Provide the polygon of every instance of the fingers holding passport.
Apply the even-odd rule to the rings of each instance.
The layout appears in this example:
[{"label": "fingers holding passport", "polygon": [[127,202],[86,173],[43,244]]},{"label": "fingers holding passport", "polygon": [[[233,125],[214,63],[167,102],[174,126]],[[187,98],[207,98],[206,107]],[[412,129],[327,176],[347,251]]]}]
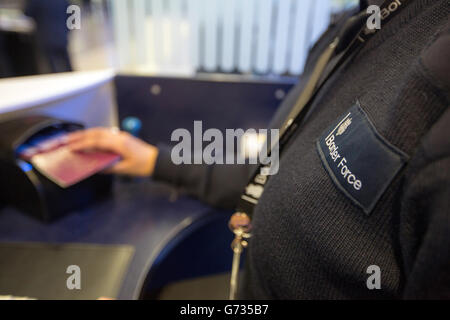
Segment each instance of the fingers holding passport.
[{"label": "fingers holding passport", "polygon": [[93,150],[107,151],[115,153],[121,156],[122,160],[109,169],[107,172],[119,174],[137,176],[150,176],[153,172],[158,152],[157,148],[133,136],[126,132],[121,131],[116,128],[92,128],[75,132],[68,135],[67,140],[69,146],[72,152],[87,152]]}]

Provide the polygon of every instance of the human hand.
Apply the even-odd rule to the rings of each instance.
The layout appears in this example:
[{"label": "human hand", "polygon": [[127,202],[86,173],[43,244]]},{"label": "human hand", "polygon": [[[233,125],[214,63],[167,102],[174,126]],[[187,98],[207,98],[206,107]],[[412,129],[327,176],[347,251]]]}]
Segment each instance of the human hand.
[{"label": "human hand", "polygon": [[94,150],[106,151],[115,153],[121,156],[122,160],[107,170],[111,173],[135,176],[151,176],[153,173],[158,153],[158,149],[154,146],[150,145],[126,132],[120,131],[115,128],[92,128],[75,132],[68,135],[67,140],[69,148],[74,152],[80,152]]}]

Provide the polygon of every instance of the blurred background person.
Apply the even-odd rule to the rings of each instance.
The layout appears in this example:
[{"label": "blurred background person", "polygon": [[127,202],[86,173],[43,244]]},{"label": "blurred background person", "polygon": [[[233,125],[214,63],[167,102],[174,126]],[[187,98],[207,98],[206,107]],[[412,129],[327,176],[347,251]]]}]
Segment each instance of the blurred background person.
[{"label": "blurred background person", "polygon": [[44,60],[48,63],[49,71],[53,73],[60,72],[65,72],[72,71],[72,67],[68,51],[68,40],[69,30],[66,25],[67,15],[66,11],[70,3],[66,0],[54,0],[50,1],[34,0],[27,0],[25,10],[26,15],[34,19],[36,24],[36,35]]}]

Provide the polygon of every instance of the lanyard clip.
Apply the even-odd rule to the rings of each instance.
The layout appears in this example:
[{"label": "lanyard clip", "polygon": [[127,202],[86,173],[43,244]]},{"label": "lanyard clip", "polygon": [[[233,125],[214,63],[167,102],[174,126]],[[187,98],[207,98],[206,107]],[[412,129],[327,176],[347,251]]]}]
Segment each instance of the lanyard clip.
[{"label": "lanyard clip", "polygon": [[237,236],[248,238],[250,237],[251,226],[251,222],[250,218],[246,213],[240,212],[235,212],[230,219],[229,223],[229,227],[232,232]]},{"label": "lanyard clip", "polygon": [[251,238],[251,221],[249,216],[245,213],[239,212],[235,212],[232,216],[229,222],[229,227],[235,235],[235,237],[231,245],[234,254],[233,255],[232,270],[230,282],[230,300],[234,300],[236,299],[238,284],[238,277],[240,261],[240,257],[243,249],[247,247],[248,243],[247,239]]}]

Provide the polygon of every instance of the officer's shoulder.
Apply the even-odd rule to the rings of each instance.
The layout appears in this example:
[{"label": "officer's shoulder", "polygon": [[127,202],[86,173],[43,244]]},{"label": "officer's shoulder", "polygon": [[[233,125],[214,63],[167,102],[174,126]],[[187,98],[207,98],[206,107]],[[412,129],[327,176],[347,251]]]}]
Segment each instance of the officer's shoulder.
[{"label": "officer's shoulder", "polygon": [[439,119],[432,127],[426,135],[422,141],[423,148],[426,156],[429,161],[435,161],[444,158],[450,158],[450,109],[448,106],[446,110]]},{"label": "officer's shoulder", "polygon": [[435,85],[445,92],[444,93],[449,99],[450,83],[450,21],[445,24],[429,43],[423,51],[420,58],[421,62],[425,69],[428,76],[433,83]]}]

